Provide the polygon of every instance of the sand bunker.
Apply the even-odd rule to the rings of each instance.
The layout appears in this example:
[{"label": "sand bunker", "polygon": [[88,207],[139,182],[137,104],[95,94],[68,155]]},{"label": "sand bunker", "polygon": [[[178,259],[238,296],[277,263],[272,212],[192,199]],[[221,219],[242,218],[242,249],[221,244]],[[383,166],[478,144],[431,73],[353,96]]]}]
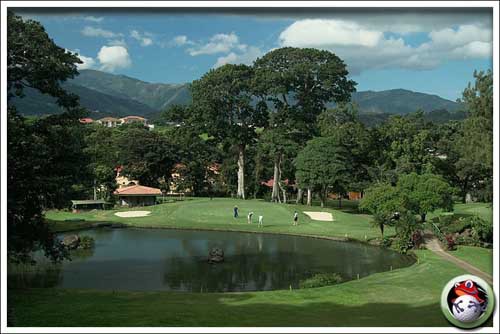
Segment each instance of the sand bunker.
[{"label": "sand bunker", "polygon": [[128,211],[124,212],[116,212],[115,215],[121,217],[127,218],[136,217],[143,217],[147,216],[152,212],[148,211]]},{"label": "sand bunker", "polygon": [[332,214],[327,212],[302,212],[307,215],[311,218],[311,219],[319,221],[334,221]]}]

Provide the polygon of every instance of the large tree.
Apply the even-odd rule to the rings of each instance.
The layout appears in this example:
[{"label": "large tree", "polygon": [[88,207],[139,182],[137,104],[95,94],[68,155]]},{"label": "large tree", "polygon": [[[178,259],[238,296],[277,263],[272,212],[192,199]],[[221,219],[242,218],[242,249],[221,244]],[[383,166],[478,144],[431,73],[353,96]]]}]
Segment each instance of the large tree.
[{"label": "large tree", "polygon": [[333,137],[318,137],[309,141],[302,151],[298,155],[295,161],[296,171],[296,178],[298,185],[319,192],[322,208],[325,204],[329,190],[332,190],[338,194],[344,194],[349,180],[349,169],[351,168],[348,157],[348,153],[342,145]]},{"label": "large tree", "polygon": [[[464,91],[461,101],[465,105],[468,116],[463,122],[459,132],[455,139],[455,148],[459,153],[460,157],[456,163],[458,174],[472,182],[468,182],[468,191],[474,191],[484,200],[492,200],[493,158],[493,80],[492,71],[487,72],[474,72],[475,81],[474,85],[470,84]],[[474,165],[474,169],[470,168]]]},{"label": "large tree", "polygon": [[321,135],[325,137],[332,137],[350,153],[349,156],[351,166],[349,182],[349,190],[356,191],[363,191],[368,185],[371,180],[369,172],[370,167],[374,162],[377,155],[377,148],[374,144],[372,133],[358,118],[358,110],[356,106],[350,103],[342,103],[331,109],[325,110],[318,118],[318,125]]},{"label": "large tree", "polygon": [[85,157],[82,152],[84,146],[82,132],[77,118],[82,115],[82,110],[78,108],[78,98],[64,91],[59,83],[78,74],[76,65],[81,62],[78,56],[54,44],[40,23],[30,20],[25,20],[8,11],[7,52],[7,85],[9,101],[12,96],[23,97],[23,88],[29,87],[56,98],[58,104],[68,111],[62,115],[50,117],[30,122],[18,114],[15,108],[8,103],[8,141],[7,145],[8,185],[7,211],[8,223],[8,257],[14,261],[28,262],[32,260],[31,252],[36,249],[41,249],[53,260],[58,260],[65,256],[64,248],[49,230],[43,218],[43,212],[46,207],[65,207],[69,199],[67,195],[72,192],[74,184],[84,181],[83,171],[80,167]]},{"label": "large tree", "polygon": [[405,205],[407,209],[421,216],[421,221],[424,222],[428,213],[440,208],[449,211],[453,210],[453,202],[452,198],[453,190],[447,182],[440,176],[432,174],[425,174],[419,175],[415,173],[410,173],[412,174],[401,175],[397,184],[397,188],[401,194],[405,194],[407,199]]},{"label": "large tree", "polygon": [[119,163],[123,166],[123,174],[133,179],[138,180],[140,184],[147,186],[157,187],[164,181],[168,181],[171,176],[171,172],[175,162],[176,158],[172,145],[166,136],[158,132],[150,130],[141,125],[132,124],[130,125],[123,125],[119,128],[118,141],[119,150],[118,159]]},{"label": "large tree", "polygon": [[[256,73],[254,86],[257,92],[266,96],[267,100],[273,105],[276,116],[272,118],[268,126],[269,131],[278,131],[278,135],[284,138],[291,138],[301,147],[317,133],[316,122],[317,116],[325,110],[327,102],[342,102],[349,101],[355,89],[355,82],[349,79],[347,68],[343,61],[334,54],[328,51],[306,48],[298,48],[286,47],[271,51],[255,61],[254,66]],[[281,162],[282,150],[275,149],[276,155],[273,159],[275,165],[274,170],[278,170]],[[274,178],[273,195],[279,194],[279,185],[281,180]]]},{"label": "large tree", "polygon": [[238,180],[237,193],[238,198],[245,198],[245,153],[247,146],[255,141],[257,128],[265,126],[267,122],[267,106],[263,100],[263,96],[255,93],[254,84],[254,72],[251,67],[244,65],[232,65],[228,64],[213,70],[211,70],[200,79],[194,81],[191,87],[193,99],[193,111],[195,115],[191,120],[198,123],[205,132],[219,142],[226,142],[237,148],[237,176]]}]

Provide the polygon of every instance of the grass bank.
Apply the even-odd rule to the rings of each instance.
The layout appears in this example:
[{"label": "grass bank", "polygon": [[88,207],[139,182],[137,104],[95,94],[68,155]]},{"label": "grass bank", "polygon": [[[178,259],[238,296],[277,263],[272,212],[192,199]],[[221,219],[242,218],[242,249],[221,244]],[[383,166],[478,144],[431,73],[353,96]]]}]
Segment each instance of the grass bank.
[{"label": "grass bank", "polygon": [[[64,231],[73,228],[78,229],[90,225],[95,222],[118,222],[137,227],[151,227],[237,231],[291,234],[340,238],[348,238],[360,240],[368,240],[381,237],[379,230],[371,225],[371,215],[357,214],[328,208],[312,207],[300,205],[270,203],[262,200],[242,200],[223,198],[215,198],[211,200],[206,198],[184,200],[143,208],[134,208],[133,210],[145,210],[152,211],[148,217],[128,218],[122,218],[115,215],[116,212],[132,210],[127,209],[73,213],[65,211],[49,211],[46,215],[55,231]],[[309,218],[303,211],[319,211],[332,213],[334,222],[315,221]],[[294,210],[299,212],[299,226],[292,226],[292,221]],[[248,224],[246,216],[250,212],[254,212],[254,224]],[[259,214],[264,217],[264,227],[260,228],[256,225]],[[233,209],[235,205],[239,207],[239,218],[233,218]],[[386,235],[394,234],[393,228],[386,228]],[[70,221],[74,219],[82,219],[85,221]]]},{"label": "grass bank", "polygon": [[450,254],[466,262],[491,275],[493,275],[493,250],[479,247],[467,246],[457,246],[457,250],[449,252]]}]

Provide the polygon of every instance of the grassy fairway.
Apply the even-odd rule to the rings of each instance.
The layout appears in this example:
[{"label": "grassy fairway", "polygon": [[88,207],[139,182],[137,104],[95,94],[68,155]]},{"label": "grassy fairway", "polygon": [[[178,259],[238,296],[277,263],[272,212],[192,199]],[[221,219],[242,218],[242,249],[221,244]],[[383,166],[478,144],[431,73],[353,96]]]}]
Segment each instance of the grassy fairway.
[{"label": "grassy fairway", "polygon": [[[72,225],[78,228],[85,226],[85,222],[60,222],[65,220],[78,219],[95,222],[100,221],[119,222],[139,227],[162,227],[192,229],[230,230],[239,231],[256,231],[268,233],[280,233],[310,235],[329,237],[351,238],[362,240],[380,237],[380,232],[370,224],[371,217],[367,215],[347,213],[342,211],[325,208],[270,203],[260,200],[241,200],[222,198],[215,198],[211,200],[207,198],[199,198],[142,208],[87,212],[75,214],[70,212],[58,211],[51,211],[46,214],[47,218],[55,222],[52,227],[59,231],[69,229]],[[301,211],[320,211],[331,212],[335,220],[334,222],[313,221]],[[121,218],[114,215],[116,211],[147,210],[152,212],[148,217],[134,218]],[[293,213],[295,209],[299,212],[299,226],[292,226]],[[254,212],[254,224],[248,224],[246,216],[250,210]],[[264,228],[257,228],[257,221],[259,214],[264,216]],[[236,204],[239,209],[240,218],[233,218],[233,208]],[[390,235],[394,233],[392,228],[387,228],[385,234]]]},{"label": "grassy fairway", "polygon": [[[13,315],[16,326],[243,326],[450,326],[441,313],[439,302],[442,287],[452,278],[466,272],[458,267],[426,250],[415,251],[419,261],[410,267],[371,275],[364,278],[329,287],[288,291],[275,291],[232,293],[135,292],[57,289],[43,289],[9,290],[8,297],[9,306],[13,308]],[[329,209],[314,207],[275,204],[256,200],[243,201],[231,199],[194,199],[186,201],[170,203],[142,209],[153,211],[150,216],[141,218],[121,218],[114,215],[116,211],[100,211],[77,214],[54,211],[47,213],[53,228],[60,231],[87,226],[96,221],[121,222],[135,226],[246,231],[311,235],[326,237],[348,237],[362,240],[379,237],[379,231],[370,224],[370,216]],[[301,211],[327,211],[333,214],[335,222],[320,222],[309,219]],[[254,221],[260,215],[264,216],[265,227],[260,229],[254,224],[247,224],[246,215],[249,211],[254,211]],[[472,256],[485,257],[479,251],[460,248],[454,255],[462,254],[479,266]],[[295,208],[300,212],[299,227],[293,227],[291,219]],[[239,206],[240,218],[234,219],[231,212],[235,204]],[[72,219],[86,219],[82,222],[68,221]],[[487,257],[491,267],[491,252]],[[459,207],[465,211],[471,207]],[[395,233],[389,228],[388,234]]]},{"label": "grassy fairway", "polygon": [[82,290],[40,289],[9,291],[9,305],[14,306],[14,315],[17,326],[449,326],[440,311],[439,298],[443,285],[451,278],[464,272],[456,266],[437,257],[429,251],[417,251],[419,263],[407,268],[369,276],[360,280],[329,287],[289,291],[275,291],[244,293],[183,293],[161,292],[122,292]]},{"label": "grassy fairway", "polygon": [[[466,216],[477,215],[483,219],[489,222],[493,222],[493,211],[491,203],[470,203],[464,204],[460,203],[454,205],[454,214],[461,216]],[[444,213],[442,210],[437,210],[434,212],[428,214],[429,220]]]},{"label": "grassy fairway", "polygon": [[456,251],[449,252],[450,254],[467,262],[478,268],[483,271],[491,275],[493,274],[493,250],[479,247],[465,246],[458,246]]}]

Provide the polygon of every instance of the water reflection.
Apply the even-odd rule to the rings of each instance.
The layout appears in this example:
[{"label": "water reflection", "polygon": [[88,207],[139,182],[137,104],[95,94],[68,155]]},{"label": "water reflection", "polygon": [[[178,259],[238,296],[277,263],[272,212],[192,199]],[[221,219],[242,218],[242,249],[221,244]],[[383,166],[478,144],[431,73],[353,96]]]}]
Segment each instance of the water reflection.
[{"label": "water reflection", "polygon": [[[69,288],[82,288],[128,290],[168,290],[200,292],[225,291],[247,291],[297,288],[300,280],[308,278],[318,273],[338,273],[345,279],[352,279],[359,275],[363,277],[373,273],[409,265],[414,262],[411,258],[391,251],[356,243],[350,243],[290,236],[226,232],[182,231],[151,229],[99,229],[80,232],[81,235],[89,235],[95,239],[95,248],[88,252],[79,252],[73,255],[73,260],[62,264],[56,271],[41,271],[29,281],[24,280],[24,284],[41,284]],[[207,258],[209,250],[215,247],[223,249],[225,254],[225,262],[218,264],[209,264]]]}]

